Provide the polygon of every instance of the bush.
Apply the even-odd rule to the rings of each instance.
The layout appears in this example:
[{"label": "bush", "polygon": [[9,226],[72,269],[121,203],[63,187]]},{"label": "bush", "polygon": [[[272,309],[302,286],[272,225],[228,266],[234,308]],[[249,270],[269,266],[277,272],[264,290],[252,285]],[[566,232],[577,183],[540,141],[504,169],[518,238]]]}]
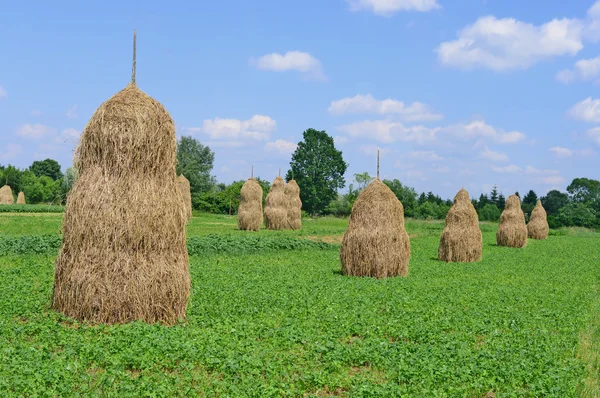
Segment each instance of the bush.
[{"label": "bush", "polygon": [[31,204],[19,205],[13,204],[15,205],[0,205],[0,213],[64,213],[64,206],[56,205],[33,205]]},{"label": "bush", "polygon": [[478,210],[478,214],[480,222],[481,221],[498,221],[501,215],[501,211],[497,206],[496,204],[491,204],[487,203],[482,209]]}]

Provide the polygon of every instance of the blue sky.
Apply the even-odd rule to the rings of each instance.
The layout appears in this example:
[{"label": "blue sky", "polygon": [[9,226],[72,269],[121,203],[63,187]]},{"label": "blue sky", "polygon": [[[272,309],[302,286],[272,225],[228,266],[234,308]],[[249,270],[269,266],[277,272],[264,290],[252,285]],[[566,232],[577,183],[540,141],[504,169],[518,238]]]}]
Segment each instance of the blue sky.
[{"label": "blue sky", "polygon": [[124,87],[130,79],[133,28],[138,31],[137,86],[166,106],[176,123],[178,135],[192,135],[215,150],[215,174],[221,183],[248,178],[252,164],[256,175],[270,180],[289,166],[290,155],[306,128],[327,130],[350,165],[346,178],[349,184],[354,173],[376,172],[375,149],[382,149],[381,178],[396,178],[420,191],[431,191],[450,198],[463,186],[475,197],[495,184],[506,194],[533,189],[540,195],[551,189],[564,190],[574,177],[600,178],[600,1],[531,1],[495,0],[270,0],[254,1],[224,0],[217,2],[90,2],[66,1],[4,4],[0,20],[0,138],[0,164],[10,163],[25,168],[37,159],[56,158],[66,170],[78,138],[97,106]]}]

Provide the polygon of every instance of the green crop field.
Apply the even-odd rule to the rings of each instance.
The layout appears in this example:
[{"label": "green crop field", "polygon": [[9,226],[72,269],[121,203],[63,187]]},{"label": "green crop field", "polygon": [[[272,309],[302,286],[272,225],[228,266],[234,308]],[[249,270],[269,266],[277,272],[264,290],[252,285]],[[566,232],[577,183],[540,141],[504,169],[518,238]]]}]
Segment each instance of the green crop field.
[{"label": "green crop field", "polygon": [[188,227],[188,246],[193,288],[186,321],[173,327],[135,323],[118,326],[88,326],[50,311],[54,261],[59,247],[62,214],[1,213],[0,224],[0,396],[50,397],[81,396],[117,396],[323,397],[328,396],[371,397],[483,397],[491,391],[498,397],[592,397],[600,395],[600,234],[579,230],[552,231],[548,241],[529,241],[525,249],[495,247],[495,224],[482,224],[485,254],[481,263],[447,264],[436,260],[443,223],[406,220],[412,250],[409,277],[379,280],[341,276],[338,250],[348,220],[328,218],[304,220],[302,232],[237,232],[235,217],[198,214]]}]

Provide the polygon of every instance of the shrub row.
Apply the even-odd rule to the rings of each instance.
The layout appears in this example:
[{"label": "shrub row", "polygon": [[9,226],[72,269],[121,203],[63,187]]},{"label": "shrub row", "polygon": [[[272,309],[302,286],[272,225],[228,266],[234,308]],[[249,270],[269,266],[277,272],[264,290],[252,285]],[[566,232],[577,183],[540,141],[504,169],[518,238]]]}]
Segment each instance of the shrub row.
[{"label": "shrub row", "polygon": [[37,205],[31,204],[19,205],[13,204],[15,205],[0,205],[0,213],[64,213],[64,206],[56,205]]}]

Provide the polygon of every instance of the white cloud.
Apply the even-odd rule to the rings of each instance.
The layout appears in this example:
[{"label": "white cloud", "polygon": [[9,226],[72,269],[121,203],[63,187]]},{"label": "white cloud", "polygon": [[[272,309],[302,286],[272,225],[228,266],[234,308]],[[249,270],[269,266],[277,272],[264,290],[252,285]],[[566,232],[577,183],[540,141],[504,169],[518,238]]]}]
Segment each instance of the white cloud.
[{"label": "white cloud", "polygon": [[576,62],[572,70],[567,69],[557,72],[556,79],[564,83],[568,83],[575,80],[589,81],[598,78],[600,75],[600,56],[595,58],[589,59],[583,59]]},{"label": "white cloud", "polygon": [[281,154],[290,154],[295,151],[297,147],[296,143],[280,139],[273,142],[268,142],[266,145],[266,149],[269,151],[273,151],[278,152]]},{"label": "white cloud", "polygon": [[73,105],[67,110],[66,115],[69,119],[73,119],[78,117],[77,110],[77,105]]},{"label": "white cloud", "polygon": [[357,95],[354,97],[349,97],[334,101],[332,101],[328,109],[329,113],[335,115],[340,115],[352,113],[375,114],[385,115],[392,114],[399,115],[403,120],[412,121],[438,120],[442,118],[442,115],[433,111],[428,105],[418,102],[414,102],[407,107],[404,102],[392,99],[377,100],[370,94],[365,95]]},{"label": "white cloud", "polygon": [[279,72],[294,70],[302,73],[305,77],[317,80],[326,81],[327,77],[324,73],[322,64],[319,60],[307,52],[295,51],[289,51],[284,54],[274,53],[264,55],[256,59],[251,59],[250,64],[261,70],[265,70]]},{"label": "white cloud", "polygon": [[522,171],[523,170],[519,167],[513,164],[510,164],[512,165],[502,167],[498,167],[494,166],[492,168],[493,171],[500,173],[517,173]]},{"label": "white cloud", "polygon": [[349,141],[348,137],[344,136],[341,136],[339,135],[334,137],[334,143],[337,144],[344,144],[349,142]]},{"label": "white cloud", "polygon": [[557,174],[560,172],[557,170],[550,170],[546,169],[542,170],[536,168],[530,165],[528,165],[527,167],[526,165],[525,173],[528,174]]},{"label": "white cloud", "polygon": [[253,141],[267,141],[270,137],[270,133],[276,129],[276,121],[267,116],[261,115],[254,115],[251,119],[243,121],[236,119],[227,119],[219,118],[204,120],[202,128],[196,127],[184,128],[183,131],[190,134],[199,133],[205,134],[212,140],[226,140],[231,144],[222,143],[217,146],[236,146],[234,142]]},{"label": "white cloud", "polygon": [[81,133],[81,132],[73,128],[67,128],[62,131],[60,135],[59,135],[55,138],[55,142],[59,143],[60,142],[64,143],[68,142],[75,143],[79,140]]},{"label": "white cloud", "polygon": [[483,151],[480,153],[480,157],[494,162],[498,162],[509,161],[508,156],[504,153],[497,152],[489,150],[490,149],[486,146],[485,146]]},{"label": "white cloud", "polygon": [[0,87],[0,99],[2,99],[7,98],[8,94],[6,90],[1,86]]},{"label": "white cloud", "polygon": [[595,128],[588,130],[588,135],[596,144],[600,145],[600,127],[595,127]]},{"label": "white cloud", "polygon": [[24,138],[39,139],[53,133],[56,130],[41,124],[26,124],[22,126],[17,130],[17,135]]},{"label": "white cloud", "polygon": [[571,118],[582,121],[591,122],[600,122],[600,100],[589,97],[572,106],[568,113]]},{"label": "white cloud", "polygon": [[392,152],[391,151],[391,150],[387,148],[382,148],[378,146],[374,145],[363,145],[359,147],[360,152],[368,156],[376,156],[379,149],[381,155]]},{"label": "white cloud", "polygon": [[565,181],[564,177],[560,176],[550,176],[542,178],[542,180],[545,184],[554,185],[559,185],[564,183]]},{"label": "white cloud", "polygon": [[246,145],[246,143],[242,141],[207,141],[205,144],[211,148],[218,147],[232,148],[233,147],[241,147],[245,145]]},{"label": "white cloud", "polygon": [[419,159],[431,161],[435,161],[442,160],[444,159],[438,155],[433,151],[414,151],[407,154],[409,157]]},{"label": "white cloud", "polygon": [[377,120],[371,121],[368,120],[344,125],[337,127],[338,131],[346,134],[354,138],[362,137],[371,138],[379,142],[388,143],[399,141],[422,143],[434,141],[436,132],[439,130],[435,128],[429,128],[422,126],[416,126],[406,127],[400,123],[387,120]]},{"label": "white cloud", "polygon": [[600,1],[597,1],[588,9],[587,16],[586,26],[584,30],[584,37],[592,42],[596,42],[600,41]]},{"label": "white cloud", "polygon": [[449,133],[459,138],[466,139],[485,138],[489,138],[498,143],[505,144],[509,144],[516,143],[523,140],[526,136],[522,133],[517,131],[506,132],[487,124],[482,120],[478,120],[467,124],[457,124],[444,128],[444,131]]},{"label": "white cloud", "polygon": [[414,11],[425,12],[440,8],[441,7],[436,0],[346,0],[349,5],[351,11],[356,11],[367,10],[372,12],[377,15],[386,16],[390,16],[397,12],[404,11]]},{"label": "white cloud", "polygon": [[569,157],[573,155],[573,151],[567,148],[556,146],[549,149],[549,151],[553,153],[556,157]]},{"label": "white cloud", "polygon": [[582,21],[575,19],[554,19],[539,26],[519,21],[513,18],[505,18],[499,19],[494,16],[485,16],[480,18],[473,24],[467,26],[460,31],[456,40],[441,43],[436,50],[439,62],[446,65],[464,69],[469,69],[480,67],[498,71],[514,69],[525,69],[540,61],[558,56],[577,54],[583,47],[581,36],[585,25]]},{"label": "white cloud", "polygon": [[0,152],[0,163],[6,163],[17,158],[23,151],[23,147],[21,145],[15,144],[7,144],[4,148],[4,152]]}]

